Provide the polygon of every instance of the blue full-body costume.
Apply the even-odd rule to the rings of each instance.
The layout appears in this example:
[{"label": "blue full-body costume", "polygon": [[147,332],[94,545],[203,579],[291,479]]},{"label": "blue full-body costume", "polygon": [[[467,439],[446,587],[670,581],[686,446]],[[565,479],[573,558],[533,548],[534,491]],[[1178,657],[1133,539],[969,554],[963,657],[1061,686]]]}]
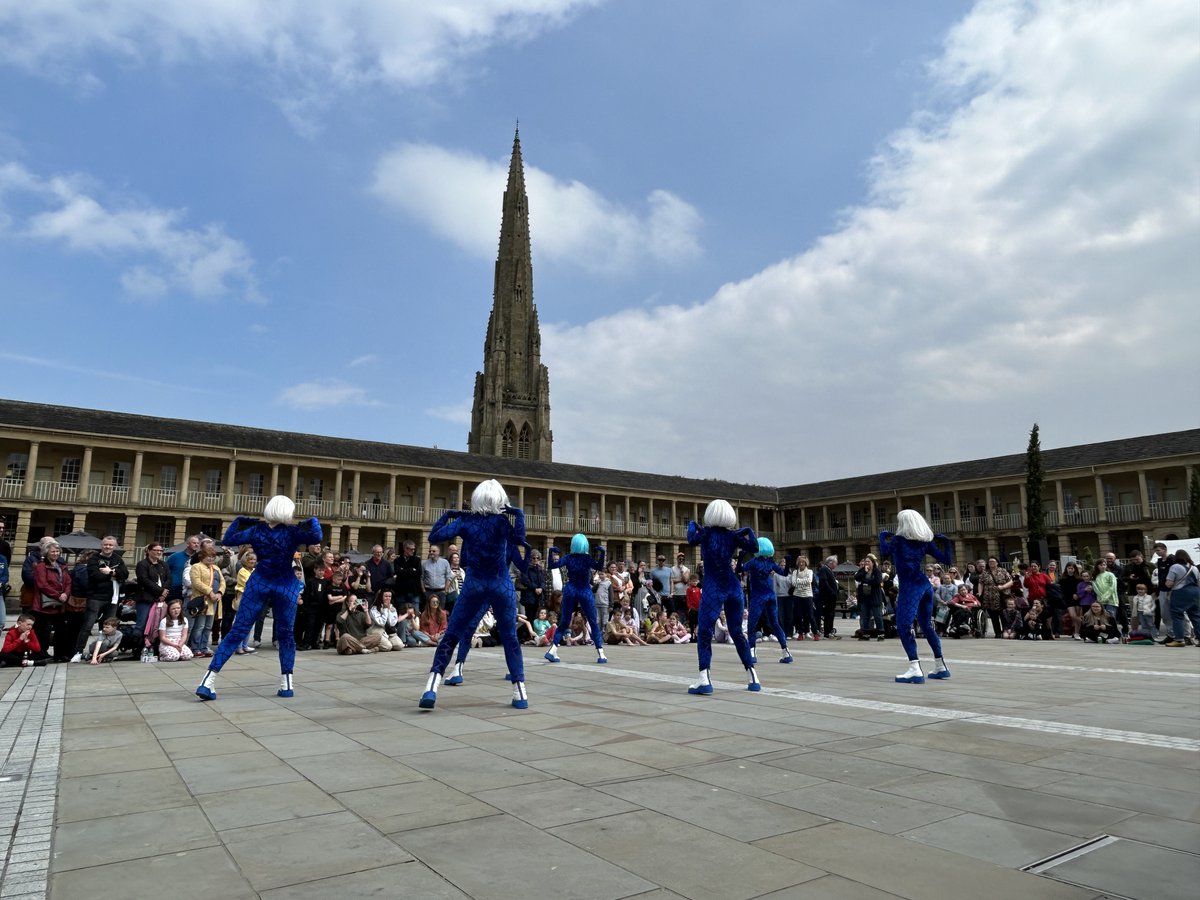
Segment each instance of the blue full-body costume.
[{"label": "blue full-body costume", "polygon": [[[935,534],[932,542],[916,541],[885,531],[880,534],[880,556],[894,558],[896,574],[899,579],[899,590],[896,605],[896,627],[910,662],[916,662],[918,658],[916,643],[911,627],[915,620],[928,641],[935,658],[942,659],[941,641],[936,633],[932,619],[934,601],[932,585],[923,572],[924,558],[928,554],[944,565],[950,565],[951,559],[949,538],[941,534]],[[948,677],[948,669],[945,676],[935,671],[930,677]]]},{"label": "blue full-body costume", "polygon": [[756,645],[757,625],[762,615],[766,615],[769,629],[779,641],[783,655],[780,662],[791,663],[792,659],[787,648],[787,637],[778,619],[778,602],[771,574],[786,576],[786,571],[769,557],[759,555],[747,560],[743,557],[739,561],[736,571],[747,573],[750,597],[748,619],[748,641],[752,657],[756,659],[754,649]]},{"label": "blue full-body costume", "polygon": [[[459,641],[455,662],[454,673],[443,682],[446,686],[455,686],[463,684],[465,679],[462,674],[462,670],[470,650],[472,641],[480,622],[486,614],[488,606],[481,606],[466,632],[466,638]],[[510,554],[510,562],[522,573],[527,570],[529,563],[529,552],[533,547],[527,543],[512,546]],[[506,674],[506,678],[511,681],[511,674]]]},{"label": "blue full-body costume", "polygon": [[[464,584],[436,650],[430,672],[440,677],[444,673],[452,654],[461,641],[470,642],[471,635],[489,605],[493,608],[505,654],[509,677],[514,683],[524,684],[523,658],[516,632],[516,595],[509,571],[509,564],[514,546],[525,543],[524,515],[522,510],[510,506],[506,511],[514,516],[515,524],[510,522],[505,514],[447,510],[435,524],[429,535],[430,543],[439,543],[462,537],[461,564],[466,573]],[[431,688],[426,691],[419,704],[423,708],[434,708],[437,692]]]},{"label": "blue full-body costume", "polygon": [[[552,548],[551,553],[558,556],[549,563],[549,569],[565,568],[567,572],[563,587],[561,613],[553,644],[554,648],[560,646],[569,629],[571,620],[576,609],[581,607],[590,629],[599,658],[596,662],[606,663],[603,652],[603,636],[599,625],[591,582],[591,571],[603,571],[605,567],[605,548],[599,547],[597,558],[588,553],[573,553],[564,555],[556,548]],[[547,652],[546,657],[550,662],[558,662],[557,653],[553,650]]]},{"label": "blue full-body costume", "polygon": [[[747,670],[753,669],[754,661],[742,628],[744,597],[742,586],[731,564],[738,551],[756,552],[758,548],[756,536],[751,528],[744,527],[735,531],[724,527],[702,526],[693,521],[688,524],[688,544],[700,546],[705,575],[702,590],[696,637],[700,672],[705,673],[711,668],[712,642],[715,625],[723,608],[726,613],[728,628],[740,659]],[[710,684],[688,688],[691,693],[711,693],[712,689]],[[759,690],[758,684],[754,679],[748,689]]]},{"label": "blue full-body costume", "polygon": [[[251,517],[236,517],[221,540],[224,546],[231,547],[249,544],[255,551],[258,563],[246,585],[231,629],[222,640],[208,667],[210,673],[218,672],[244,641],[264,608],[270,603],[275,624],[281,673],[284,677],[279,696],[292,696],[291,677],[295,659],[294,621],[297,609],[297,601],[303,586],[296,577],[292,567],[295,552],[299,546],[320,543],[324,538],[318,519],[314,517],[293,525],[279,524],[273,526]],[[203,683],[195,692],[204,699],[215,699],[215,692]]]}]

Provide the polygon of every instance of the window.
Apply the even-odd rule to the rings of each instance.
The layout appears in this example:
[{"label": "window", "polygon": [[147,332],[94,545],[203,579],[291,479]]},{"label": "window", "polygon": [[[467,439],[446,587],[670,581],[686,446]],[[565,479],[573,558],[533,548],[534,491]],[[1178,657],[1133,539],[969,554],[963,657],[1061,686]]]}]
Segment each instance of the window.
[{"label": "window", "polygon": [[256,473],[250,475],[248,479],[249,493],[250,496],[260,497],[264,496],[265,480],[264,475]]},{"label": "window", "polygon": [[62,484],[78,485],[81,473],[81,458],[63,458],[61,465],[61,471],[60,480]]},{"label": "window", "polygon": [[941,520],[941,507],[939,503],[935,501],[931,501],[930,506],[930,518],[933,520]]},{"label": "window", "polygon": [[1151,478],[1146,479],[1148,502],[1153,503],[1158,502],[1158,488],[1156,480]]},{"label": "window", "polygon": [[221,469],[208,469],[206,473],[205,484],[205,492],[211,494],[217,494],[221,493],[222,487],[223,473]]},{"label": "window", "polygon": [[1103,489],[1104,507],[1111,507],[1115,505],[1114,500],[1114,492],[1112,486],[1108,484],[1102,484]]},{"label": "window", "polygon": [[59,536],[69,534],[73,529],[73,517],[67,516],[63,517],[57,517],[54,519],[53,536]]},{"label": "window", "polygon": [[876,512],[876,526],[886,526],[889,521],[889,514],[886,508],[882,507],[877,507]]},{"label": "window", "polygon": [[512,422],[508,422],[504,427],[501,438],[501,457],[512,458],[515,454],[516,433]]},{"label": "window", "polygon": [[531,430],[527,422],[522,427],[518,440],[517,447],[517,457],[521,459],[531,459],[531,447],[532,443]]},{"label": "window", "polygon": [[172,465],[164,465],[161,470],[160,483],[162,489],[166,491],[176,491],[178,484],[178,473],[176,467]]},{"label": "window", "polygon": [[319,501],[323,500],[324,486],[323,478],[313,478],[311,481],[311,490],[308,498],[313,501]]},{"label": "window", "polygon": [[12,453],[9,454],[6,466],[5,478],[12,480],[24,480],[26,476],[28,461],[28,455],[24,453]]},{"label": "window", "polygon": [[128,488],[130,483],[131,469],[131,464],[127,462],[114,462],[112,474],[112,487],[117,488]]},{"label": "window", "polygon": [[818,518],[817,513],[808,511],[806,519],[808,529],[816,529],[818,526]]},{"label": "window", "polygon": [[971,518],[971,501],[962,500],[959,505],[959,513],[960,519],[967,519]]},{"label": "window", "polygon": [[861,527],[863,523],[863,513],[858,510],[852,510],[852,525],[855,527]]},{"label": "window", "polygon": [[163,545],[165,547],[172,546],[174,542],[174,526],[172,522],[166,521],[154,523],[152,535],[152,540]]}]

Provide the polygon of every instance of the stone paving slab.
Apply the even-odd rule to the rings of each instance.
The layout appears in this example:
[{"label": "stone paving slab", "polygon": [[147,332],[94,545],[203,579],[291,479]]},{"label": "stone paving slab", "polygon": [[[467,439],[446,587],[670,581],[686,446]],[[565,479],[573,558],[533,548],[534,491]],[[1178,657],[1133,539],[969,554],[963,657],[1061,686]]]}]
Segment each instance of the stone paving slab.
[{"label": "stone paving slab", "polygon": [[[300,655],[296,698],[275,698],[276,660],[269,650],[233,660],[221,676],[216,703],[201,704],[191,695],[204,663],[53,667],[15,674],[0,669],[0,828],[6,868],[0,898],[39,889],[55,898],[160,894],[164,879],[223,897],[622,898],[832,898],[838,900],[947,897],[1100,898],[1193,896],[1200,879],[1200,655],[1083,646],[974,641],[955,644],[954,677],[944,684],[896,685],[890,678],[903,667],[894,642],[794,647],[796,665],[762,667],[763,693],[746,692],[733,654],[716,647],[714,696],[690,697],[684,688],[695,672],[694,647],[614,648],[606,667],[577,652],[557,667],[527,658],[531,710],[512,710],[499,651],[472,651],[464,686],[442,690],[431,713],[415,707],[432,654],[423,651],[340,658],[329,652]],[[1022,869],[1090,841],[1084,849],[1035,874]],[[1087,680],[1088,694],[1073,702],[1062,686]],[[1089,777],[1089,764],[1108,779],[1103,788]],[[11,771],[29,782],[1,780]]]}]

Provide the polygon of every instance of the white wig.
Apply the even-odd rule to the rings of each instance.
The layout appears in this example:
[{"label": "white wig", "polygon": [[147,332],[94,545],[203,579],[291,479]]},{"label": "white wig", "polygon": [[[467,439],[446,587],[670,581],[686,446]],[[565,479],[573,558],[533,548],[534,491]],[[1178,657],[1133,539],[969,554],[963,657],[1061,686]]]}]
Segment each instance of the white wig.
[{"label": "white wig", "polygon": [[703,517],[705,525],[711,527],[720,527],[732,529],[736,527],[737,521],[736,515],[731,505],[723,499],[715,499],[708,504]]},{"label": "white wig", "polygon": [[295,504],[290,498],[284,495],[276,495],[269,500],[264,509],[264,519],[271,524],[292,524],[295,514]]},{"label": "white wig", "polygon": [[482,482],[474,489],[471,499],[471,507],[474,512],[492,514],[501,513],[509,504],[509,499],[502,485],[495,478]]},{"label": "white wig", "polygon": [[903,509],[898,513],[896,534],[909,540],[927,543],[934,539],[934,535],[929,525],[921,514],[913,509]]}]

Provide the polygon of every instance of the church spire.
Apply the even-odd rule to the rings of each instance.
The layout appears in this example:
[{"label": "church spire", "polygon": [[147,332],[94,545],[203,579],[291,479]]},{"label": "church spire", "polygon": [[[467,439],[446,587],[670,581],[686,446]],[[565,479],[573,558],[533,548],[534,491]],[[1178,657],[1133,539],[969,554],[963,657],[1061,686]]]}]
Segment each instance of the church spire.
[{"label": "church spire", "polygon": [[540,360],[540,330],[533,298],[531,247],[528,218],[528,206],[518,125],[515,131],[507,182],[502,201],[502,220],[494,278],[493,303],[484,344],[484,370],[477,373],[468,451],[483,454],[550,461],[552,436],[549,426],[548,372]]}]

